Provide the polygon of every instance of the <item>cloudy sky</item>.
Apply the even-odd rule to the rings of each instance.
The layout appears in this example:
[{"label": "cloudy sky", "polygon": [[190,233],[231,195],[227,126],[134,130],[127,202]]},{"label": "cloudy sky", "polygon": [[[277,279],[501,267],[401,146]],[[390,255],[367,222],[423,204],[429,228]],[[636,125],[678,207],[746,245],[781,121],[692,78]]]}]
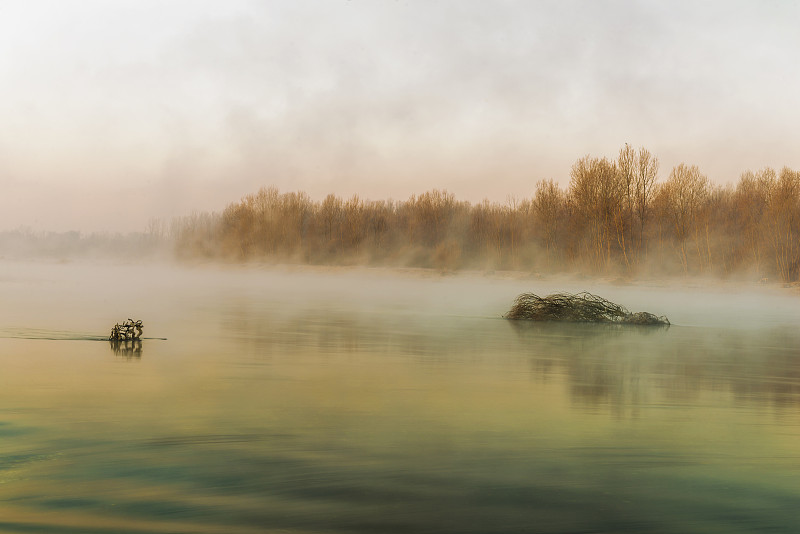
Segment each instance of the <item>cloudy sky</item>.
[{"label": "cloudy sky", "polygon": [[660,158],[662,180],[679,161],[695,164],[716,183],[734,183],[742,171],[767,166],[800,168],[800,2],[628,1],[298,1],[0,0],[0,230],[27,226],[35,230],[127,231],[144,229],[148,219],[219,209],[264,185],[275,185],[283,191],[300,189],[321,200],[326,194],[399,199],[433,188],[444,188],[469,201],[531,196],[536,180],[552,178],[566,186],[573,161],[586,154],[614,157],[624,143],[647,147]]}]

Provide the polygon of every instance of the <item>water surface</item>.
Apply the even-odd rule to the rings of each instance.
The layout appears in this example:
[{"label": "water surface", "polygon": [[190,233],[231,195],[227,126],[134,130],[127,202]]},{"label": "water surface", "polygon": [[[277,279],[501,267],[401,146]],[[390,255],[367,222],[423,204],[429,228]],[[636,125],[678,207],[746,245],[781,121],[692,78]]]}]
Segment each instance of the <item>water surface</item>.
[{"label": "water surface", "polygon": [[[372,271],[339,272],[185,269],[151,266],[26,265],[0,262],[0,532],[554,532],[794,532],[800,522],[800,340],[797,295],[789,290],[607,286],[591,283],[404,275]],[[668,315],[675,325],[668,329],[508,322],[500,318],[518,292],[595,291],[632,309]],[[143,319],[147,338],[139,345],[113,347],[101,339],[114,323],[130,317]]]}]

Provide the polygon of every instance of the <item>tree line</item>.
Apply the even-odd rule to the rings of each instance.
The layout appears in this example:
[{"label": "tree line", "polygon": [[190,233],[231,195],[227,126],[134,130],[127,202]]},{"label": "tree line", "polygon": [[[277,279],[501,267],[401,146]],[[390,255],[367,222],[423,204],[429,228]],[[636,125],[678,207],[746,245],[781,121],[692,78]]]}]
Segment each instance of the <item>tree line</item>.
[{"label": "tree line", "polygon": [[332,195],[315,202],[304,192],[282,193],[270,186],[227,206],[221,213],[200,213],[174,220],[169,230],[179,257],[237,261],[266,261],[342,265],[359,264],[456,269],[508,269],[541,272],[574,272],[622,276],[703,275],[726,276],[744,274],[753,278],[797,282],[800,269],[800,172],[786,168],[744,172],[736,185],[713,186],[697,166],[682,163],[671,169],[666,180],[659,181],[659,160],[647,150],[624,145],[616,158],[586,156],[577,160],[571,168],[569,185],[564,189],[552,180],[538,181],[530,198],[509,198],[505,203],[460,201],[446,191],[432,190],[402,201],[361,199],[358,195],[345,199]]}]

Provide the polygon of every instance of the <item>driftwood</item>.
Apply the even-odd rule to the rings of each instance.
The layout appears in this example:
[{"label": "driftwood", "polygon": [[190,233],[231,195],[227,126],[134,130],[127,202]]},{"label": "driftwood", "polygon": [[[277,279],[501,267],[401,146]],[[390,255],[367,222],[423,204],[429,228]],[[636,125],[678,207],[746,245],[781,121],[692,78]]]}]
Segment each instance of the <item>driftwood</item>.
[{"label": "driftwood", "polygon": [[517,297],[512,307],[504,317],[513,320],[554,321],[608,323],[647,325],[670,325],[669,320],[664,316],[659,316],[646,312],[631,313],[625,307],[588,292],[582,292],[577,294],[561,293],[553,294],[545,297],[541,297],[532,293],[525,293]]},{"label": "driftwood", "polygon": [[109,338],[110,341],[115,341],[138,340],[141,338],[143,327],[141,320],[134,321],[129,319],[121,324],[115,324],[111,331]]}]

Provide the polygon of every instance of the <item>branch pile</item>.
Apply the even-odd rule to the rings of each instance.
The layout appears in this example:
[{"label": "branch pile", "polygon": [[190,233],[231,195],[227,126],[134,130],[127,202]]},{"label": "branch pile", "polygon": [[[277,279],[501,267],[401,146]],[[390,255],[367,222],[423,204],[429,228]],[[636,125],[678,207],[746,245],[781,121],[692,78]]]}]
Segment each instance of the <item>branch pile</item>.
[{"label": "branch pile", "polygon": [[129,319],[121,324],[117,324],[112,328],[109,340],[114,341],[137,340],[141,338],[143,327],[141,320],[134,321]]},{"label": "branch pile", "polygon": [[558,293],[543,297],[530,293],[525,293],[517,297],[512,307],[504,317],[513,320],[552,321],[606,323],[612,323],[646,325],[670,325],[669,320],[664,316],[659,316],[646,312],[631,313],[625,307],[588,292],[582,292],[576,294]]}]

